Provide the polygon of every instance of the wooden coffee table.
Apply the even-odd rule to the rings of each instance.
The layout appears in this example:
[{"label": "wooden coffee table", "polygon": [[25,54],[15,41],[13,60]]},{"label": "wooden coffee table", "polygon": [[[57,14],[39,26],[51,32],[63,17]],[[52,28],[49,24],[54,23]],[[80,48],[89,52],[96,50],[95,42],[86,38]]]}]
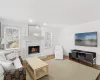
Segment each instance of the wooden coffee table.
[{"label": "wooden coffee table", "polygon": [[28,65],[27,66],[28,71],[30,72],[34,79],[35,80],[36,80],[46,75],[48,75],[48,64],[36,57],[31,57],[33,58],[27,58],[26,61]]}]

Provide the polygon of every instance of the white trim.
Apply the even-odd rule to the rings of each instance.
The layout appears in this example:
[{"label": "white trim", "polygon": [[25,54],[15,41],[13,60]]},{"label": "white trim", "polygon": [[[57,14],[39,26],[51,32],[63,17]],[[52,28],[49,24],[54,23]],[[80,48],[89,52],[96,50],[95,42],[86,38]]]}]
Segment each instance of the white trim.
[{"label": "white trim", "polygon": [[15,27],[9,27],[11,25],[7,25],[9,26],[4,28],[4,38],[7,38],[5,37],[6,31],[7,28],[9,29],[9,28],[13,29],[17,29],[19,31],[18,36],[19,34],[19,47],[17,48],[13,48],[7,49],[6,46],[8,44],[4,44],[4,46],[5,50],[9,50],[20,49],[20,33],[20,29]]},{"label": "white trim", "polygon": [[[52,46],[52,32],[45,32],[45,39],[44,47],[47,48],[52,48],[53,44]],[[50,43],[47,43],[48,41],[46,38],[48,38],[48,34],[50,34],[50,37],[49,35],[50,41],[49,39]],[[47,44],[45,43],[50,44],[50,46],[46,46],[45,44]]]}]

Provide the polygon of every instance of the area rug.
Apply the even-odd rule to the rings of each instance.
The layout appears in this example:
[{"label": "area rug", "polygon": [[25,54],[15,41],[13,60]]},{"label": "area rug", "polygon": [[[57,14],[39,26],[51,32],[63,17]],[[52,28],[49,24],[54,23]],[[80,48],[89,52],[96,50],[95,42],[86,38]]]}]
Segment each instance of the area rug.
[{"label": "area rug", "polygon": [[99,75],[100,71],[90,67],[77,63],[76,62],[65,59],[66,60],[58,60],[52,59],[45,62],[48,63],[49,67],[49,75],[47,76],[45,76],[39,79],[40,80],[96,80],[97,76]]}]

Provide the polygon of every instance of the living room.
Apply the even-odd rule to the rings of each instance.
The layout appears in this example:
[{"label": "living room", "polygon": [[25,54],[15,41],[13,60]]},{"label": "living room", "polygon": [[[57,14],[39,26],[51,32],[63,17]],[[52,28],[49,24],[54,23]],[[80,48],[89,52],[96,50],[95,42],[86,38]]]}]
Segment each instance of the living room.
[{"label": "living room", "polygon": [[[31,80],[33,79],[36,80],[63,80],[67,79],[72,80],[74,79],[72,77],[73,75],[75,80],[99,80],[100,76],[98,76],[100,72],[100,54],[99,47],[100,49],[99,40],[100,32],[99,28],[100,24],[100,10],[99,12],[100,4],[99,6],[100,1],[88,0],[81,0],[83,1],[75,0],[77,1],[71,0],[49,0],[51,1],[44,0],[40,1],[36,0],[9,0],[11,1],[2,0],[0,3],[0,11],[1,9],[0,16],[0,32],[1,30],[0,37],[0,43],[1,41],[0,48],[0,54],[6,54],[6,59],[13,60],[12,64],[13,63],[15,67],[19,70],[19,68],[23,66],[28,68],[29,69],[25,69],[26,73],[26,80]],[[92,42],[88,47],[87,45],[83,46],[83,43],[81,46],[80,44],[76,45],[76,34],[86,34],[84,33],[88,34],[93,33],[97,33],[95,34],[96,42],[95,46],[91,46]],[[82,61],[72,57],[75,53],[73,54],[72,50],[81,50],[86,57],[86,53],[95,54],[96,56],[91,59],[89,63]],[[35,73],[34,67],[35,68],[40,65],[42,66],[46,65],[46,69],[43,69],[46,73],[37,78],[35,74],[36,73],[38,69],[37,68]],[[16,80],[20,80],[20,79],[13,77],[9,78],[9,77],[6,72],[5,74],[2,78],[1,76],[0,79],[1,80],[13,80],[13,78]],[[20,60],[15,57],[20,57],[21,64],[19,61]],[[1,55],[0,55],[1,61],[4,60],[3,59]],[[24,80],[25,80],[25,78],[21,77],[21,80]],[[61,48],[56,50],[57,46],[59,48]],[[2,75],[2,72],[5,73],[1,71],[0,76]],[[59,73],[58,71],[62,72],[63,74]],[[43,62],[39,61],[40,58]],[[1,65],[5,68],[2,64],[2,62],[0,64]],[[34,63],[38,63],[35,66]],[[37,57],[38,59],[34,59]],[[58,64],[62,64],[62,66],[60,65]],[[40,75],[41,71],[39,71]],[[80,54],[79,51],[78,54]],[[70,55],[71,52],[71,57]]]}]

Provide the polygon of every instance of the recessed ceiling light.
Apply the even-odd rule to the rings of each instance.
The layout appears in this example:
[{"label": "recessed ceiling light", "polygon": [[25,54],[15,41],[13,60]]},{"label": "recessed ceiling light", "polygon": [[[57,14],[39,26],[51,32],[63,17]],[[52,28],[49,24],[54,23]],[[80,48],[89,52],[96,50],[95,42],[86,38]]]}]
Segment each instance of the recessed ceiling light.
[{"label": "recessed ceiling light", "polygon": [[44,24],[44,26],[48,24],[44,22],[43,26]]},{"label": "recessed ceiling light", "polygon": [[29,23],[35,23],[36,21],[32,19],[29,19]]},{"label": "recessed ceiling light", "polygon": [[32,23],[34,21],[31,19],[29,19],[29,22]]},{"label": "recessed ceiling light", "polygon": [[36,28],[39,28],[39,26],[36,26]]}]

